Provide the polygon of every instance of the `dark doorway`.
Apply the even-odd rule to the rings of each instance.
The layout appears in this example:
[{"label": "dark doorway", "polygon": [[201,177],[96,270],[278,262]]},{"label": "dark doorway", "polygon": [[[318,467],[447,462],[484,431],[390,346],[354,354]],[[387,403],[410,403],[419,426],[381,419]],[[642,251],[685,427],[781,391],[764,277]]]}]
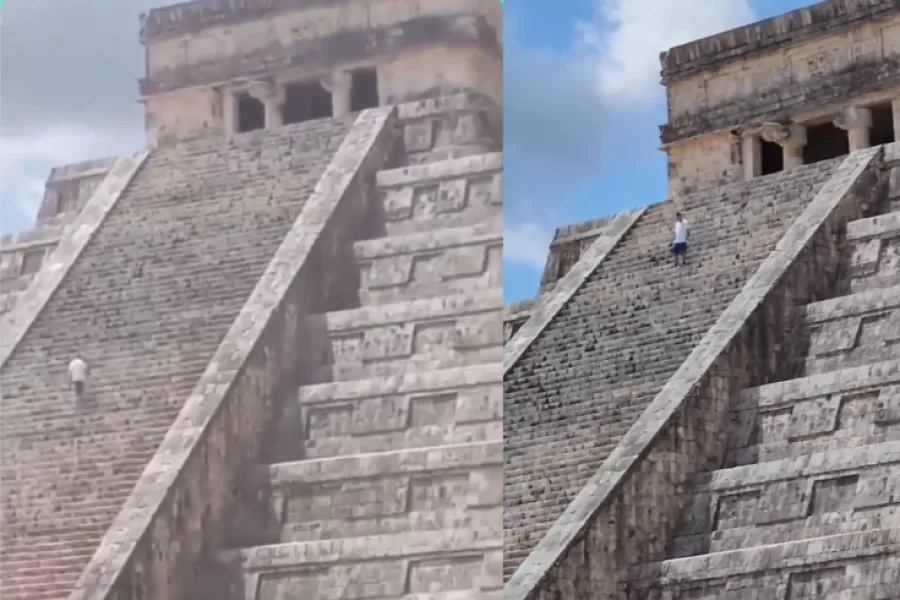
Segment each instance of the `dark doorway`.
[{"label": "dark doorway", "polygon": [[36,273],[40,270],[44,257],[44,250],[33,250],[31,251],[26,251],[23,256],[21,266],[20,275],[30,275]]},{"label": "dark doorway", "polygon": [[807,142],[803,150],[803,158],[804,164],[810,164],[849,154],[849,144],[848,133],[830,122],[817,125],[809,126],[806,131],[807,137]]},{"label": "dark doorway", "polygon": [[890,103],[871,106],[872,117],[871,142],[873,146],[884,144],[892,143],[896,141],[896,133],[894,130],[894,118],[892,104]]},{"label": "dark doorway", "polygon": [[370,69],[362,69],[352,72],[352,82],[350,103],[352,112],[357,112],[362,110],[379,106],[378,84],[376,69],[372,68]]},{"label": "dark doorway", "polygon": [[764,140],[761,140],[761,175],[764,176],[783,171],[784,169],[784,157],[783,148],[777,143]]},{"label": "dark doorway", "polygon": [[265,128],[265,107],[262,102],[246,93],[240,93],[237,98],[237,110],[238,132],[242,133]]},{"label": "dark doorway", "polygon": [[77,209],[78,191],[77,186],[70,183],[62,183],[57,189],[56,213],[59,214],[70,212]]},{"label": "dark doorway", "polygon": [[290,84],[285,86],[285,99],[282,110],[284,124],[298,123],[311,120],[331,117],[333,114],[331,93],[324,89],[320,83],[314,81]]}]

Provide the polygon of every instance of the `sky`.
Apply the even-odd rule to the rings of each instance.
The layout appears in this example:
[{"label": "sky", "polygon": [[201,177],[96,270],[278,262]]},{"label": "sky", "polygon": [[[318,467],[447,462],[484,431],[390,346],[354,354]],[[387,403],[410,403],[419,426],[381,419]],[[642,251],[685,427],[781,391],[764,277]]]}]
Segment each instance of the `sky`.
[{"label": "sky", "polygon": [[[677,44],[810,4],[805,0],[504,0],[505,19],[504,44],[504,300],[515,301],[534,296],[554,228],[664,200],[666,192],[666,163],[658,142],[658,127],[665,119],[664,89],[659,85],[659,52]],[[134,152],[144,146],[143,111],[137,100],[137,79],[143,75],[143,53],[138,38],[140,12],[170,3],[164,0],[7,0],[0,9],[0,233],[27,230],[32,224],[50,168],[60,164]]]}]

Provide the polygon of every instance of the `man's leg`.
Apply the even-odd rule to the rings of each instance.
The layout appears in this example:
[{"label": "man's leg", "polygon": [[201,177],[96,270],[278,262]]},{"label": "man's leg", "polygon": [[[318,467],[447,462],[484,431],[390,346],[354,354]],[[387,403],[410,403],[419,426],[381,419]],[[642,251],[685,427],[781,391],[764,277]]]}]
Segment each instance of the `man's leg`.
[{"label": "man's leg", "polygon": [[675,266],[678,266],[680,260],[682,264],[683,261],[684,244],[680,243],[674,243],[673,246],[674,262]]},{"label": "man's leg", "polygon": [[75,381],[73,384],[75,395],[77,401],[81,401],[82,399],[84,383],[80,381]]},{"label": "man's leg", "polygon": [[685,243],[682,247],[682,252],[681,259],[682,265],[686,265],[687,251],[687,244]]}]

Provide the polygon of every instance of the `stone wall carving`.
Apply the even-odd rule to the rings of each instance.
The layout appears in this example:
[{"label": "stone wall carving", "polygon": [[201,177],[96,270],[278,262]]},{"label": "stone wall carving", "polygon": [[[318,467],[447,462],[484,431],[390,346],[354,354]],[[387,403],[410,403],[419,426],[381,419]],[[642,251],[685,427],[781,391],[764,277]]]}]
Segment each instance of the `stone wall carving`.
[{"label": "stone wall carving", "polygon": [[[427,16],[387,26],[337,32],[324,38],[309,39],[299,38],[286,43],[269,41],[264,45],[255,46],[242,53],[228,56],[214,55],[193,60],[190,52],[186,63],[160,65],[140,81],[141,94],[148,96],[189,87],[206,86],[241,78],[259,77],[291,70],[309,73],[326,73],[342,65],[365,62],[376,62],[393,54],[413,49],[437,45],[478,49],[495,58],[500,59],[499,41],[496,31],[483,16],[461,14],[456,16]],[[392,102],[416,99],[395,94],[385,94],[385,101]]]},{"label": "stone wall carving", "polygon": [[894,0],[830,0],[777,16],[773,18],[734,29],[674,47],[661,55],[662,72],[665,83],[683,79],[702,72],[711,71],[739,60],[746,60],[776,51],[785,47],[813,41],[845,32],[858,26],[896,17],[897,5]]},{"label": "stone wall carving", "polygon": [[[448,0],[424,9],[416,3],[374,0],[364,3],[315,3],[299,5],[272,1],[181,5],[151,12],[144,21],[175,29],[164,34],[145,36],[147,71],[139,86],[146,99],[146,128],[152,145],[232,132],[235,116],[234,96],[252,80],[269,79],[279,84],[346,77],[349,70],[375,69],[378,102],[383,105],[451,95],[465,90],[486,95],[499,104],[502,96],[502,14],[499,3]],[[349,100],[346,94],[333,93],[335,117],[343,113]]]},{"label": "stone wall carving", "polygon": [[[745,61],[735,61],[735,53],[743,57],[742,51],[734,50],[732,54],[720,53],[715,62],[705,62],[701,59],[684,63],[691,68],[677,75],[673,72],[666,76],[670,120],[662,129],[662,141],[667,144],[726,129],[771,121],[842,104],[861,97],[896,90],[900,85],[900,11],[893,2],[879,2],[879,21],[861,9],[837,25],[823,22],[814,37],[781,35],[779,44],[758,44],[751,53],[748,46]],[[782,20],[799,20],[794,12],[753,26],[707,38],[730,47],[728,41],[743,35],[757,35],[771,27],[786,28]],[[674,56],[684,56],[714,43],[702,40],[669,51],[664,62]],[[845,2],[829,2],[823,4],[844,6]]]}]

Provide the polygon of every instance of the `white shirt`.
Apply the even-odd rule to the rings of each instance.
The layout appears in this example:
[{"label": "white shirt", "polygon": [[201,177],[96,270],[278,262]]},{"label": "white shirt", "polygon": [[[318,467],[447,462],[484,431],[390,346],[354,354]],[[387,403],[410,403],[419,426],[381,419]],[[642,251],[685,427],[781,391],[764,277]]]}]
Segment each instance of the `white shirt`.
[{"label": "white shirt", "polygon": [[69,363],[68,370],[70,378],[73,382],[85,382],[87,377],[87,366],[84,361],[79,358],[75,358]]},{"label": "white shirt", "polygon": [[678,244],[681,243],[686,243],[688,238],[688,225],[686,220],[676,221],[674,232],[674,243]]}]

